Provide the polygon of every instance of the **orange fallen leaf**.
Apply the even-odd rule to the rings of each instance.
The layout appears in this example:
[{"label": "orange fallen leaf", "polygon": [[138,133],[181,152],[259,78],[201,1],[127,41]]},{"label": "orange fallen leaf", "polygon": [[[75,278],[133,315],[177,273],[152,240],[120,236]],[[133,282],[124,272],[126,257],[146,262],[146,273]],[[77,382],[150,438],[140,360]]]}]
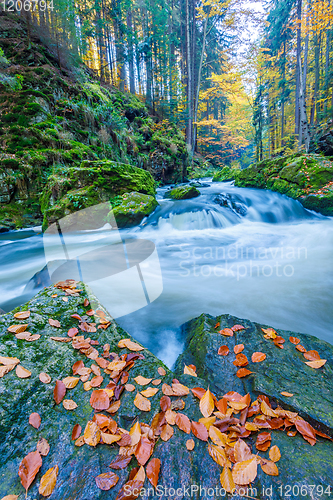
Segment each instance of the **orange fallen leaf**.
[{"label": "orange fallen leaf", "polygon": [[234,335],[234,331],[230,328],[226,328],[221,330],[217,333],[219,333],[224,336],[227,336],[232,337]]},{"label": "orange fallen leaf", "polygon": [[96,410],[105,410],[109,408],[110,404],[109,397],[107,393],[103,390],[94,390],[91,395],[90,400],[90,405]]},{"label": "orange fallen leaf", "polygon": [[141,436],[140,440],[134,454],[138,462],[142,466],[146,464],[150,457],[153,450],[153,445],[145,435]]},{"label": "orange fallen leaf", "polygon": [[156,386],[159,385],[161,385],[159,384],[163,381],[160,379],[156,379],[152,381],[152,384]]},{"label": "orange fallen leaf", "polygon": [[261,362],[265,360],[266,358],[266,354],[261,352],[256,352],[254,353],[253,353],[251,358],[252,362]]},{"label": "orange fallen leaf", "polygon": [[78,406],[73,400],[69,399],[65,399],[64,401],[63,399],[63,407],[67,410],[73,410],[77,408]]},{"label": "orange fallen leaf", "polygon": [[306,359],[310,361],[320,360],[321,358],[319,354],[316,350],[311,350],[309,351],[308,351],[303,354]]},{"label": "orange fallen leaf", "polygon": [[134,405],[139,409],[142,411],[143,411],[147,412],[151,410],[151,405],[150,401],[139,393],[138,392],[134,400]]},{"label": "orange fallen leaf", "polygon": [[232,327],[231,328],[234,332],[241,331],[239,330],[244,330],[245,328],[244,326],[237,324]]},{"label": "orange fallen leaf", "polygon": [[116,442],[121,440],[121,435],[112,434],[108,434],[103,432],[101,432],[101,438],[104,444],[106,444],[110,445]]},{"label": "orange fallen leaf", "polygon": [[29,424],[33,426],[33,427],[37,429],[40,427],[41,423],[41,418],[39,414],[37,413],[31,413],[29,417]]},{"label": "orange fallen leaf", "polygon": [[41,372],[39,375],[39,380],[43,383],[47,384],[51,382],[51,376],[44,372]]},{"label": "orange fallen leaf", "polygon": [[245,368],[241,368],[237,371],[236,376],[239,378],[243,378],[253,373],[253,372]]},{"label": "orange fallen leaf", "polygon": [[232,476],[235,484],[243,486],[248,484],[254,481],[257,475],[257,456],[248,460],[236,463],[232,470]]},{"label": "orange fallen leaf", "polygon": [[135,386],[132,384],[125,384],[125,390],[129,392],[133,392],[135,390]]},{"label": "orange fallen leaf", "polygon": [[203,423],[192,421],[191,424],[191,429],[194,436],[203,441],[208,441],[208,433],[207,429]]},{"label": "orange fallen leaf", "polygon": [[194,449],[195,445],[195,443],[193,439],[190,439],[186,441],[186,446],[187,450],[192,451]]},{"label": "orange fallen leaf", "polygon": [[243,367],[248,365],[248,358],[242,353],[240,353],[236,355],[236,358],[234,362],[233,360],[233,364],[237,367]]},{"label": "orange fallen leaf", "polygon": [[98,488],[104,491],[107,491],[114,487],[117,483],[119,479],[119,478],[116,474],[111,471],[107,472],[99,475],[95,478],[96,484]]},{"label": "orange fallen leaf", "polygon": [[40,455],[38,451],[34,451],[36,452],[31,452],[26,455],[20,463],[19,470],[18,474],[20,478],[22,486],[26,489],[26,495],[29,488],[42,465],[42,460]]},{"label": "orange fallen leaf", "polygon": [[57,379],[56,384],[54,390],[54,401],[58,404],[62,401],[66,393],[66,387],[64,383],[62,381],[58,380]]},{"label": "orange fallen leaf", "polygon": [[83,437],[85,443],[95,448],[100,441],[101,437],[101,432],[98,426],[95,422],[91,421],[88,421],[85,428]]},{"label": "orange fallen leaf", "polygon": [[302,345],[298,344],[297,346],[296,344],[296,349],[301,352],[304,353],[307,351]]},{"label": "orange fallen leaf", "polygon": [[28,324],[18,324],[16,325],[12,325],[7,328],[7,332],[8,331],[15,334],[24,332],[28,326]]},{"label": "orange fallen leaf", "polygon": [[167,441],[173,436],[174,432],[173,428],[167,423],[168,424],[164,424],[161,429],[161,433],[160,436],[162,440],[166,442]]},{"label": "orange fallen leaf", "polygon": [[231,470],[226,465],[223,469],[222,473],[220,476],[220,480],[222,488],[227,492],[233,494],[235,491],[235,484],[232,475]]},{"label": "orange fallen leaf", "polygon": [[229,347],[225,345],[224,345],[220,347],[218,351],[218,354],[223,356],[227,356],[228,355],[230,351],[229,352]]},{"label": "orange fallen leaf", "polygon": [[178,413],[175,419],[175,422],[179,429],[183,431],[188,434],[190,434],[191,430],[191,422],[187,416],[181,413]]},{"label": "orange fallen leaf", "polygon": [[279,450],[278,446],[275,445],[271,447],[269,451],[269,456],[270,460],[274,462],[278,462],[280,460],[281,456],[280,450]]},{"label": "orange fallen leaf", "polygon": [[46,439],[44,438],[40,438],[37,444],[36,448],[39,453],[43,456],[47,456],[49,452],[50,448],[50,447]]},{"label": "orange fallen leaf", "polygon": [[58,465],[55,465],[55,466],[47,470],[47,472],[42,476],[39,487],[39,493],[43,496],[47,496],[51,495],[56,485],[56,482],[59,470]]},{"label": "orange fallen leaf", "polygon": [[265,334],[265,338],[270,339],[275,339],[277,336],[277,332],[272,328],[266,328],[268,329],[261,328],[261,329]]},{"label": "orange fallen leaf", "polygon": [[29,318],[30,314],[30,313],[29,309],[28,311],[21,311],[14,314],[14,317],[17,319],[21,319],[23,320]]},{"label": "orange fallen leaf", "polygon": [[236,443],[234,447],[234,455],[236,462],[243,462],[249,460],[251,460],[253,457],[250,447],[241,439],[239,439]]},{"label": "orange fallen leaf", "polygon": [[222,447],[209,444],[208,446],[208,450],[209,454],[214,461],[219,465],[223,467],[227,464],[227,458],[225,450]]},{"label": "orange fallen leaf", "polygon": [[158,371],[159,375],[164,376],[166,375],[166,371],[163,367],[159,367],[157,371]]},{"label": "orange fallen leaf", "polygon": [[72,365],[72,370],[74,375],[78,374],[81,369],[84,368],[84,364],[82,360],[78,360],[80,361],[75,362],[73,366]]},{"label": "orange fallen leaf", "polygon": [[59,342],[66,343],[71,342],[71,339],[67,337],[50,337],[51,340]]},{"label": "orange fallen leaf", "polygon": [[64,384],[66,388],[66,389],[70,389],[75,388],[79,381],[79,378],[77,377],[67,377],[62,380],[62,381]]},{"label": "orange fallen leaf", "polygon": [[143,347],[137,343],[134,342],[129,339],[123,339],[119,341],[118,346],[120,348],[126,348],[134,352],[136,352],[144,350],[144,347]]},{"label": "orange fallen leaf", "polygon": [[156,458],[154,458],[150,460],[151,461],[147,464],[146,471],[147,477],[151,484],[156,488],[158,484],[158,480],[160,471],[161,463],[160,459]]},{"label": "orange fallen leaf", "polygon": [[276,465],[273,461],[269,461],[265,459],[261,458],[260,460],[260,464],[262,469],[265,474],[272,476],[277,476],[280,474]]},{"label": "orange fallen leaf", "polygon": [[91,387],[98,387],[102,384],[104,379],[103,378],[102,376],[95,376],[90,382]]},{"label": "orange fallen leaf", "polygon": [[197,377],[197,375],[195,371],[192,367],[185,365],[184,368],[184,374],[190,375],[196,377]]},{"label": "orange fallen leaf", "polygon": [[146,378],[139,375],[140,376],[135,377],[134,380],[138,385],[142,385],[143,386],[149,384],[152,380],[152,378]]},{"label": "orange fallen leaf", "polygon": [[214,410],[215,404],[212,394],[209,389],[205,392],[205,393],[200,400],[199,407],[202,414],[206,418],[210,416]]},{"label": "orange fallen leaf", "polygon": [[283,390],[280,394],[286,397],[292,397],[294,394],[284,391]]},{"label": "orange fallen leaf", "polygon": [[20,378],[24,379],[29,377],[31,376],[31,372],[20,365],[17,365],[16,368],[16,375]]},{"label": "orange fallen leaf", "polygon": [[79,437],[81,433],[82,429],[80,425],[79,424],[75,424],[73,428],[71,439],[73,440],[77,440]]},{"label": "orange fallen leaf", "polygon": [[244,347],[244,344],[238,344],[234,346],[234,353],[237,354],[241,353],[244,349],[245,345]]},{"label": "orange fallen leaf", "polygon": [[9,365],[9,366],[13,365],[15,366],[20,363],[20,360],[18,358],[14,357],[8,357],[0,356],[0,364],[7,366]]},{"label": "orange fallen leaf", "polygon": [[213,443],[219,447],[223,447],[226,445],[227,441],[227,435],[221,432],[218,428],[213,425],[212,424],[209,428],[209,436]]},{"label": "orange fallen leaf", "polygon": [[185,396],[189,394],[189,388],[186,386],[180,383],[173,383],[172,386],[173,395],[180,396]]},{"label": "orange fallen leaf", "polygon": [[160,390],[157,388],[152,388],[150,387],[142,391],[141,392],[141,393],[143,396],[148,398],[153,396]]},{"label": "orange fallen leaf", "polygon": [[48,321],[51,326],[58,328],[62,327],[61,326],[60,322],[57,320],[55,320],[51,318],[49,318]]},{"label": "orange fallen leaf", "polygon": [[312,368],[317,369],[318,369],[325,365],[327,361],[328,360],[322,359],[319,360],[311,361],[306,362],[305,364]]},{"label": "orange fallen leaf", "polygon": [[300,343],[300,339],[296,337],[291,336],[290,335],[289,340],[292,344],[296,345]]}]

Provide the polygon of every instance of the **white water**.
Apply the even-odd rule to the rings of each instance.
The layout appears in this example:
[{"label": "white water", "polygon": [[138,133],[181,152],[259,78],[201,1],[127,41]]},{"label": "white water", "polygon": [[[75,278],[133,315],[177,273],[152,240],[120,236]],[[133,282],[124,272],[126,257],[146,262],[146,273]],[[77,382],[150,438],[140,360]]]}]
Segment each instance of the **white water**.
[{"label": "white water", "polygon": [[[200,188],[201,196],[192,200],[174,201],[163,199],[165,188],[159,190],[160,207],[140,228],[120,231],[123,238],[141,238],[153,241],[157,248],[163,276],[163,293],[158,299],[138,311],[117,320],[125,329],[171,366],[183,347],[179,326],[186,321],[204,312],[214,315],[226,313],[282,328],[311,334],[333,343],[332,321],[333,317],[333,220],[307,211],[297,202],[279,194],[260,190],[236,188],[230,183],[208,183],[209,187]],[[18,233],[1,235],[0,288],[4,310],[26,300],[26,296],[15,300],[31,277],[45,265],[40,234],[17,239]],[[213,201],[219,193],[229,196],[241,210],[241,216],[229,207],[221,206]]]}]

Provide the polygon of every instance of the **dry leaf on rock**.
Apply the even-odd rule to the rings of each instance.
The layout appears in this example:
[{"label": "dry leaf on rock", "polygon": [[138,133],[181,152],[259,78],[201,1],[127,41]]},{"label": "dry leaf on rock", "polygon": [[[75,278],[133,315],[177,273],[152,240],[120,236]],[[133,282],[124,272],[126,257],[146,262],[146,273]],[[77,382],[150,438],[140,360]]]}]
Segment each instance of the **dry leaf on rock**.
[{"label": "dry leaf on rock", "polygon": [[252,459],[253,457],[252,453],[248,445],[241,439],[239,439],[236,443],[234,447],[234,455],[236,462],[243,462]]},{"label": "dry leaf on rock", "polygon": [[178,396],[185,396],[189,394],[189,388],[186,386],[180,383],[173,383],[172,386],[173,395]]},{"label": "dry leaf on rock", "polygon": [[11,325],[11,326],[7,328],[7,332],[8,331],[15,334],[24,332],[28,326],[28,324],[17,324],[15,325]]},{"label": "dry leaf on rock", "polygon": [[0,356],[0,364],[7,366],[15,366],[20,363],[20,360],[18,358],[14,357],[8,357]]},{"label": "dry leaf on rock", "polygon": [[63,399],[63,407],[67,410],[73,410],[77,408],[79,406],[73,400],[69,399],[65,399],[64,401]]},{"label": "dry leaf on rock", "polygon": [[188,434],[190,434],[191,430],[191,422],[187,416],[181,413],[178,413],[175,419],[175,423],[178,427],[181,430]]},{"label": "dry leaf on rock", "polygon": [[58,465],[55,465],[55,466],[47,470],[47,472],[42,476],[39,487],[39,493],[43,496],[50,496],[52,493],[55,487],[58,474],[59,470]]},{"label": "dry leaf on rock", "polygon": [[249,362],[248,363],[248,358],[242,353],[240,353],[236,355],[236,359],[233,362],[233,364],[237,367],[242,367],[247,366]]},{"label": "dry leaf on rock", "polygon": [[173,436],[174,432],[173,427],[167,423],[162,426],[160,436],[162,440],[166,442],[167,441]]},{"label": "dry leaf on rock", "polygon": [[84,364],[82,360],[78,360],[80,361],[77,361],[73,364],[72,369],[74,375],[78,374],[81,369],[84,368]]},{"label": "dry leaf on rock", "polygon": [[199,407],[202,414],[206,418],[210,416],[214,410],[215,405],[213,396],[209,389],[205,392],[205,393],[200,400]]},{"label": "dry leaf on rock", "polygon": [[208,446],[208,450],[209,454],[214,461],[219,465],[223,467],[225,466],[227,462],[227,458],[225,450],[221,447],[209,444]]},{"label": "dry leaf on rock", "polygon": [[37,413],[31,413],[30,417],[29,418],[29,424],[33,426],[33,427],[37,429],[40,427],[41,423],[41,418],[39,414]]},{"label": "dry leaf on rock", "polygon": [[203,441],[208,441],[208,432],[206,427],[202,423],[198,422],[192,421],[191,426],[192,434],[193,432],[194,436]]},{"label": "dry leaf on rock", "polygon": [[111,468],[115,470],[120,470],[124,469],[128,466],[132,459],[132,456],[127,457],[120,455],[118,455],[111,463],[109,466]]},{"label": "dry leaf on rock", "polygon": [[138,352],[144,350],[144,347],[143,347],[137,343],[134,342],[129,339],[124,339],[120,341],[119,340],[118,347],[121,348],[126,348],[134,352]]},{"label": "dry leaf on rock", "polygon": [[152,378],[146,378],[141,376],[137,376],[134,380],[138,385],[142,385],[143,386],[149,384],[152,380]]},{"label": "dry leaf on rock", "polygon": [[230,328],[227,328],[220,330],[219,333],[224,336],[232,337],[234,335],[234,331]]},{"label": "dry leaf on rock", "polygon": [[232,476],[235,483],[242,486],[247,485],[254,481],[257,475],[257,457],[255,456],[254,458],[241,462],[236,463],[232,471]]},{"label": "dry leaf on rock", "polygon": [[265,334],[265,338],[269,339],[273,339],[273,340],[278,336],[276,331],[272,328],[266,328],[268,329],[261,328],[261,329]]},{"label": "dry leaf on rock", "polygon": [[194,449],[195,445],[195,443],[193,439],[190,439],[186,441],[186,446],[187,450],[192,451]]},{"label": "dry leaf on rock", "polygon": [[109,397],[107,393],[103,390],[94,390],[91,395],[90,400],[90,405],[96,410],[105,410],[109,408],[110,404]]},{"label": "dry leaf on rock", "polygon": [[186,365],[184,367],[184,374],[186,374],[192,376],[197,377],[197,375],[194,369]]},{"label": "dry leaf on rock", "polygon": [[79,437],[81,433],[82,429],[80,425],[79,424],[75,424],[73,428],[71,439],[73,440],[77,440]]},{"label": "dry leaf on rock", "polygon": [[66,389],[70,389],[75,388],[78,383],[80,379],[77,377],[67,377],[62,380],[62,381],[64,384],[66,388]]},{"label": "dry leaf on rock", "polygon": [[139,393],[138,392],[134,400],[134,405],[139,409],[146,412],[151,410],[151,405],[150,401]]},{"label": "dry leaf on rock", "polygon": [[7,495],[0,500],[17,500],[19,497],[19,495]]},{"label": "dry leaf on rock", "polygon": [[166,371],[163,367],[159,367],[157,371],[158,371],[159,375],[164,376],[166,375]]},{"label": "dry leaf on rock", "polygon": [[280,394],[286,397],[292,397],[294,394],[284,391],[283,390]]},{"label": "dry leaf on rock", "polygon": [[269,456],[270,460],[274,462],[278,462],[280,460],[281,456],[280,450],[279,450],[278,446],[274,445],[274,447],[273,445],[269,451]]},{"label": "dry leaf on rock", "polygon": [[241,368],[237,371],[236,376],[239,378],[243,378],[253,373],[253,372],[245,368]]},{"label": "dry leaf on rock", "polygon": [[51,340],[63,343],[67,343],[71,341],[71,339],[66,337],[50,337]]},{"label": "dry leaf on rock", "polygon": [[39,375],[39,380],[43,383],[47,384],[51,382],[51,376],[44,372],[41,372]]},{"label": "dry leaf on rock", "polygon": [[16,313],[15,312],[14,317],[17,319],[21,319],[23,320],[29,318],[30,314],[30,311],[21,311]]},{"label": "dry leaf on rock", "polygon": [[58,380],[57,379],[56,384],[54,390],[54,401],[58,404],[62,401],[66,393],[66,387],[64,383],[62,381]]},{"label": "dry leaf on rock", "polygon": [[209,428],[209,436],[215,445],[222,447],[226,445],[227,441],[227,435],[221,432],[218,428],[213,425],[212,424]]},{"label": "dry leaf on rock", "polygon": [[116,500],[135,500],[139,497],[141,489],[142,488],[144,483],[141,481],[137,481],[133,479],[134,480],[129,480],[121,489],[118,493]]},{"label": "dry leaf on rock", "polygon": [[104,379],[103,378],[102,376],[95,376],[95,378],[94,376],[90,382],[91,387],[98,387],[102,384]]},{"label": "dry leaf on rock", "polygon": [[224,345],[220,347],[218,351],[218,355],[226,356],[228,355],[230,351],[228,346]]},{"label": "dry leaf on rock", "polygon": [[253,353],[251,358],[252,362],[261,362],[265,360],[266,358],[266,354],[261,352],[256,352],[254,353]]},{"label": "dry leaf on rock", "polygon": [[229,467],[225,466],[220,477],[220,482],[225,491],[229,493],[234,493],[235,489],[235,484],[232,475],[231,471]]},{"label": "dry leaf on rock", "polygon": [[265,474],[272,476],[278,476],[279,474],[278,468],[277,468],[276,464],[272,461],[267,460],[262,458],[260,458],[260,464],[262,469]]},{"label": "dry leaf on rock", "polygon": [[18,377],[23,379],[28,378],[31,376],[31,372],[22,366],[21,365],[17,365],[16,368],[16,374]]},{"label": "dry leaf on rock", "polygon": [[107,472],[99,475],[95,478],[96,484],[98,488],[104,491],[107,491],[114,487],[117,483],[119,479],[119,477],[114,473],[110,471]]},{"label": "dry leaf on rock", "polygon": [[146,436],[141,436],[140,440],[134,454],[138,462],[142,466],[146,464],[150,457],[153,450],[153,445]]},{"label": "dry leaf on rock", "polygon": [[160,471],[161,463],[160,459],[156,458],[154,458],[150,460],[151,461],[147,464],[146,471],[147,477],[151,484],[156,488],[158,484],[159,475]]},{"label": "dry leaf on rock", "polygon": [[28,488],[29,488],[42,465],[42,460],[40,455],[38,451],[34,451],[36,452],[31,452],[26,455],[20,463],[19,470],[18,474],[21,480],[21,484],[25,489],[27,494]]},{"label": "dry leaf on rock", "polygon": [[290,335],[289,340],[292,344],[297,345],[300,343],[300,339],[296,337],[291,336]]},{"label": "dry leaf on rock", "polygon": [[150,387],[142,391],[141,392],[141,393],[143,396],[148,398],[153,396],[160,390],[156,388],[152,388]]},{"label": "dry leaf on rock", "polygon": [[121,440],[121,435],[109,434],[102,432],[101,433],[101,437],[104,444],[106,444],[110,445]]},{"label": "dry leaf on rock", "polygon": [[57,320],[55,320],[51,318],[49,318],[48,321],[51,326],[58,328],[62,327],[61,326],[60,322]]},{"label": "dry leaf on rock", "polygon": [[301,352],[303,353],[307,352],[307,351],[304,346],[301,345],[301,344],[297,344],[299,345],[296,345],[296,349]]},{"label": "dry leaf on rock", "polygon": [[1,378],[5,375],[11,371],[15,368],[15,365],[3,365],[5,366],[0,366],[0,378]]},{"label": "dry leaf on rock", "polygon": [[96,445],[100,442],[101,436],[101,432],[98,426],[95,422],[91,421],[88,421],[85,429],[84,432],[83,438],[85,443],[93,447],[98,446]]},{"label": "dry leaf on rock", "polygon": [[326,364],[327,360],[323,359],[319,359],[321,360],[310,361],[305,363],[305,364],[314,369],[318,369],[322,367]]},{"label": "dry leaf on rock", "polygon": [[126,384],[125,386],[125,390],[129,392],[133,392],[135,390],[135,386],[132,384]]},{"label": "dry leaf on rock", "polygon": [[159,385],[161,385],[159,384],[163,381],[160,379],[156,379],[152,381],[152,384],[156,386]]},{"label": "dry leaf on rock", "polygon": [[37,444],[36,450],[43,456],[47,456],[49,452],[50,448],[50,447],[46,439],[44,438],[40,438]]},{"label": "dry leaf on rock", "polygon": [[131,428],[129,432],[129,434],[131,438],[131,446],[133,446],[139,443],[142,434],[139,422],[136,422]]}]

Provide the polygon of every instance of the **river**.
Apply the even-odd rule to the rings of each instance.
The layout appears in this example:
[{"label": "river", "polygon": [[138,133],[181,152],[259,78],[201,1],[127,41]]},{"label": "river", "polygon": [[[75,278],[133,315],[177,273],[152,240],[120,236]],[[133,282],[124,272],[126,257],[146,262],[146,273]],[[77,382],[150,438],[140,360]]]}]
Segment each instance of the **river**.
[{"label": "river", "polygon": [[[179,326],[186,321],[203,313],[215,315],[226,313],[279,328],[312,334],[333,344],[332,320],[333,316],[333,219],[305,210],[300,203],[277,193],[269,191],[234,187],[233,183],[213,183],[204,178],[200,188],[201,195],[195,199],[176,201],[162,198],[167,188],[159,188],[157,198],[160,204],[157,210],[137,228],[119,231],[123,240],[148,240],[156,246],[163,282],[163,292],[148,305],[116,319],[121,326],[171,366],[184,346]],[[0,274],[1,308],[6,311],[24,302],[38,291],[26,285],[34,274],[45,266],[43,236],[38,228],[0,234]],[[113,306],[107,297],[98,296],[106,308]],[[106,230],[102,230],[93,238],[98,242]]]}]

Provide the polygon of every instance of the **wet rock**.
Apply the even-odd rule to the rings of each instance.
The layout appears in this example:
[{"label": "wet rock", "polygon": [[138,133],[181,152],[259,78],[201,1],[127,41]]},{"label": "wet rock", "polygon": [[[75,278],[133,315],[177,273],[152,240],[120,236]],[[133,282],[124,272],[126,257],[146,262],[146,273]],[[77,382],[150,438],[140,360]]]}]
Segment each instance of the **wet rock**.
[{"label": "wet rock", "polygon": [[121,203],[112,209],[111,214],[111,221],[115,217],[118,228],[131,227],[140,224],[141,221],[155,210],[158,204],[154,196],[134,192],[122,194],[122,198]]},{"label": "wet rock", "polygon": [[223,207],[226,207],[230,209],[238,214],[242,216],[245,216],[247,212],[247,207],[243,204],[234,200],[231,195],[227,194],[220,194],[215,197],[213,201]]},{"label": "wet rock", "polygon": [[180,187],[176,187],[171,190],[166,192],[164,196],[165,198],[169,198],[177,200],[188,199],[194,198],[199,196],[200,192],[196,187],[192,186],[178,186]]}]

